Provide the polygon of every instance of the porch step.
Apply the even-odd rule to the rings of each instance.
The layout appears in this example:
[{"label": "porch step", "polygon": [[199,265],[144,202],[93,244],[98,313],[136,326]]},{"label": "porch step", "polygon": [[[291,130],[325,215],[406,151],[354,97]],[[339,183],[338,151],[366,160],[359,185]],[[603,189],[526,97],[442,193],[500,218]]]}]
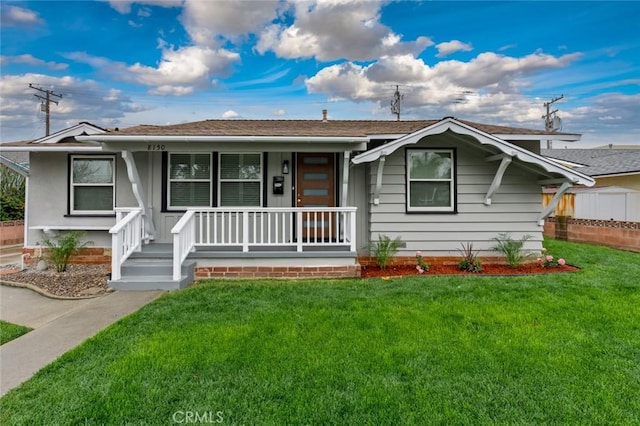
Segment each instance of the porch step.
[{"label": "porch step", "polygon": [[173,280],[172,264],[171,259],[147,257],[137,257],[128,259],[122,266],[120,280],[109,280],[109,286],[117,290],[139,291],[148,290],[178,290],[186,287],[194,281],[194,270],[197,262],[189,261],[183,262],[180,280]]}]

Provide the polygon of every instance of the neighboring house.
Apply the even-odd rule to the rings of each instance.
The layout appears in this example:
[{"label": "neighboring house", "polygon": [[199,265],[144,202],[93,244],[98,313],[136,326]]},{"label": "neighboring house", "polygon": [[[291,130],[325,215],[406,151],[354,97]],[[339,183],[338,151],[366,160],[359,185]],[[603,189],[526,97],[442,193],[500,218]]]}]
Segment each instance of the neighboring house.
[{"label": "neighboring house", "polygon": [[633,189],[640,192],[640,144],[636,149],[628,148],[605,148],[583,149],[545,149],[541,150],[542,155],[561,164],[594,178],[596,182],[594,187],[606,187],[613,186]]},{"label": "neighboring house", "polygon": [[[29,152],[17,152],[0,150],[0,163],[4,166],[25,177],[28,177],[29,169]],[[0,144],[0,149],[2,146]]]},{"label": "neighboring house", "polygon": [[[590,189],[582,188],[575,189],[566,194],[555,214],[583,219],[597,219],[627,221],[640,221],[640,146],[619,148],[612,145],[608,148],[582,149],[560,149],[542,150],[541,154],[551,160],[590,176],[595,179],[595,187]],[[553,195],[546,195],[548,200]],[[552,194],[553,190],[545,192]]]},{"label": "neighboring house", "polygon": [[481,255],[494,256],[492,238],[507,231],[516,239],[530,234],[526,249],[541,249],[543,220],[554,208],[541,209],[540,185],[559,185],[557,200],[572,185],[593,186],[593,178],[535,154],[542,139],[579,140],[579,135],[480,124],[449,118],[419,121],[327,121],[325,112],[323,120],[213,120],[164,126],[145,125],[110,132],[86,122],[34,142],[12,144],[11,149],[30,151],[30,179],[27,208],[28,236],[25,250],[32,253],[43,233],[77,229],[86,230],[95,250],[105,249],[98,254],[112,257],[112,287],[124,289],[177,288],[195,277],[222,276],[357,276],[370,243],[383,235],[404,240],[399,257],[413,260],[420,249],[427,258],[457,258],[461,242],[472,242]]}]

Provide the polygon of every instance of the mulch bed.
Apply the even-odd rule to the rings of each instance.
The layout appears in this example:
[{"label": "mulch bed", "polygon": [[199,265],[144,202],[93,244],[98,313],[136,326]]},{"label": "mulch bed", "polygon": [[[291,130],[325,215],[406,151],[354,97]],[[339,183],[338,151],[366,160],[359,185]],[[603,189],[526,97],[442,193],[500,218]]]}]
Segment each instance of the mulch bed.
[{"label": "mulch bed", "polygon": [[52,267],[44,271],[39,271],[34,267],[30,267],[21,271],[19,267],[15,266],[11,266],[3,267],[0,273],[0,281],[7,282],[11,284],[26,284],[41,290],[50,295],[67,298],[68,297],[83,297],[96,296],[110,292],[107,282],[108,277],[106,267],[101,265],[74,265],[72,264],[67,267],[67,272],[58,273]]},{"label": "mulch bed", "polygon": [[471,273],[459,269],[457,265],[433,265],[429,267],[429,271],[426,271],[421,274],[417,271],[415,266],[399,266],[395,265],[387,266],[386,270],[382,270],[377,266],[362,266],[362,278],[387,277],[429,275],[524,275],[574,272],[580,269],[572,265],[556,266],[544,268],[537,264],[525,264],[513,269],[507,265],[495,265],[482,265],[482,272]]}]

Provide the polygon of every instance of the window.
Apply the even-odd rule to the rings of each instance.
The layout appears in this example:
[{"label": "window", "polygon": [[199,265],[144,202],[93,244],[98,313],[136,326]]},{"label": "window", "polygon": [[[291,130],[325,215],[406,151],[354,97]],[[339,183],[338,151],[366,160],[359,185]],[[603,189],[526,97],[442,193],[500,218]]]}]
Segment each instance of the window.
[{"label": "window", "polygon": [[455,212],[454,198],[455,191],[454,182],[454,151],[449,149],[433,149],[429,150],[421,149],[407,150],[407,212]]},{"label": "window", "polygon": [[262,194],[262,154],[258,153],[221,153],[219,156],[219,201],[218,206],[223,207],[252,206],[261,206]]},{"label": "window", "polygon": [[168,164],[168,208],[178,208],[202,206],[211,206],[211,183],[212,179],[211,164],[211,154],[207,153],[170,153]]},{"label": "window", "polygon": [[115,156],[71,156],[70,197],[70,214],[96,214],[113,213],[114,209],[115,195]]}]

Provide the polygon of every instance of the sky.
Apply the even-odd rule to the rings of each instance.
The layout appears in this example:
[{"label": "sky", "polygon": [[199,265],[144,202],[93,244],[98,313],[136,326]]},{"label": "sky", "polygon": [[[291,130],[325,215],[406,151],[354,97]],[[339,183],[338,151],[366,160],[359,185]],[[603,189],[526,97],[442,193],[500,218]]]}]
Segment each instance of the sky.
[{"label": "sky", "polygon": [[45,117],[34,86],[63,96],[51,98],[51,133],[86,120],[99,126],[124,128],[140,124],[172,124],[209,119],[321,119],[326,108],[330,119],[394,120],[390,107],[396,88],[401,96],[400,115],[402,120],[437,119],[449,116],[484,123],[544,130],[544,103],[562,97],[549,108],[562,119],[561,131],[582,134],[582,141],[553,147],[586,148],[608,144],[640,144],[640,2],[586,1],[522,2],[289,0],[233,1],[203,0],[1,1],[0,13],[0,142],[35,139],[45,135]]}]

